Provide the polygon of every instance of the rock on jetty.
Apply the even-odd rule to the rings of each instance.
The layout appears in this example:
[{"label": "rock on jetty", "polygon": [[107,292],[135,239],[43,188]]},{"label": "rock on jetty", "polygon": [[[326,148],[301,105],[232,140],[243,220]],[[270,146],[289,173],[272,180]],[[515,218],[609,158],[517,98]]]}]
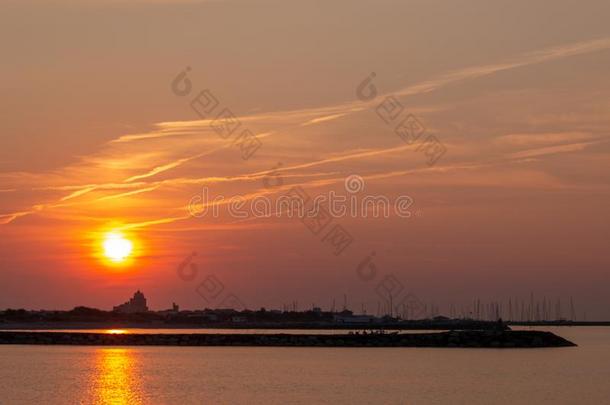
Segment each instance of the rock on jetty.
[{"label": "rock on jetty", "polygon": [[68,345],[130,346],[281,346],[320,347],[450,347],[473,348],[527,348],[576,346],[575,344],[550,332],[538,331],[474,331],[470,330],[433,333],[379,333],[357,334],[185,334],[116,334],[67,332],[36,332],[14,331],[0,332],[0,344]]}]

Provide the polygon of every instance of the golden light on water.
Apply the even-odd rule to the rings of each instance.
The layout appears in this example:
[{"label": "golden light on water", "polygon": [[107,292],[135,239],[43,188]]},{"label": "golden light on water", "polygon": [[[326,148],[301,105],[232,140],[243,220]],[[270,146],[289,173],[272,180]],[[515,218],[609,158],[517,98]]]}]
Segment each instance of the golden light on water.
[{"label": "golden light on water", "polygon": [[104,332],[107,334],[127,334],[128,332],[127,330],[121,329],[109,329]]},{"label": "golden light on water", "polygon": [[94,403],[99,404],[127,405],[138,404],[142,403],[141,389],[140,384],[141,377],[139,371],[136,357],[133,351],[129,349],[117,348],[104,348],[96,351],[93,391]]}]

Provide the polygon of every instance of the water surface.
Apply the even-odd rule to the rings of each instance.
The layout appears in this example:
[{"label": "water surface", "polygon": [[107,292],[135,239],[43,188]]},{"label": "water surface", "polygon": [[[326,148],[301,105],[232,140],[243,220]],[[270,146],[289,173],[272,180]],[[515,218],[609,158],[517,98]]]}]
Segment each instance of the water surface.
[{"label": "water surface", "polygon": [[568,404],[607,403],[610,396],[610,327],[544,327],[580,345],[574,348],[518,349],[358,348],[210,347],[120,347],[28,346],[10,345],[0,346],[0,404],[203,404],[276,404],[295,403],[362,404],[373,403],[406,404],[533,404]]}]

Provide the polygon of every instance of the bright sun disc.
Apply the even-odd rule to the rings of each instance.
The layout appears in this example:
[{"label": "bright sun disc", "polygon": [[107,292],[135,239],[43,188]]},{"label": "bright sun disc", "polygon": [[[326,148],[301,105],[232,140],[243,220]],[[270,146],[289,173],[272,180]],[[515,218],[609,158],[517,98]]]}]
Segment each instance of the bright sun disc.
[{"label": "bright sun disc", "polygon": [[104,249],[104,255],[109,259],[115,262],[120,262],[126,259],[131,253],[133,249],[133,243],[118,233],[108,233],[105,238],[103,245]]}]

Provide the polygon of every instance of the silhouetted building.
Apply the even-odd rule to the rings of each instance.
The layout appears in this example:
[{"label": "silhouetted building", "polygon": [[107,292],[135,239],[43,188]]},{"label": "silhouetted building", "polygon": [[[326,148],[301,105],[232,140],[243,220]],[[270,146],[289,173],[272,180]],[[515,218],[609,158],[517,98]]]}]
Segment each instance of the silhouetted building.
[{"label": "silhouetted building", "polygon": [[180,311],[179,306],[178,304],[174,303],[172,303],[172,309],[169,309],[156,312],[158,313],[158,314],[167,316],[179,314]]},{"label": "silhouetted building", "polygon": [[148,312],[147,301],[143,293],[138,290],[131,299],[127,302],[123,304],[114,307],[113,311],[121,313],[137,313]]}]

